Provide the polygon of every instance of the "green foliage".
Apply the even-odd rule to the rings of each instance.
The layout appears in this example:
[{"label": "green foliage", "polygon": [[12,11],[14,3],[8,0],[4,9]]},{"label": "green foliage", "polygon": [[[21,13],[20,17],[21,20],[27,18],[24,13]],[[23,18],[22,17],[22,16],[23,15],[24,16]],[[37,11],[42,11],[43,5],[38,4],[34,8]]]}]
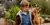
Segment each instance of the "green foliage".
[{"label": "green foliage", "polygon": [[21,9],[17,6],[12,6],[6,13],[7,19],[10,19],[15,20],[16,16],[16,13]]},{"label": "green foliage", "polygon": [[10,10],[11,15],[11,19],[15,20],[16,14],[19,10],[20,10],[18,6],[14,6],[10,9],[11,11]]},{"label": "green foliage", "polygon": [[6,14],[5,14],[7,19],[10,19],[10,14],[11,16],[10,12],[6,12]]},{"label": "green foliage", "polygon": [[40,9],[41,7],[41,12],[39,13],[45,14],[49,14],[50,16],[50,0],[46,1],[48,0],[28,0],[32,5],[36,5],[37,4]]}]

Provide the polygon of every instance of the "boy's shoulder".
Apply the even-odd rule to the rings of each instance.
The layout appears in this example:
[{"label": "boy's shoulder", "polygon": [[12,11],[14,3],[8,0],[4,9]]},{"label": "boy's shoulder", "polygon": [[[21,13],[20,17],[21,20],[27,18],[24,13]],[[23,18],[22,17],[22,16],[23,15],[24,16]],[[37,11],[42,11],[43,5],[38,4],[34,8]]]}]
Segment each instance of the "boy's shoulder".
[{"label": "boy's shoulder", "polygon": [[16,12],[16,15],[19,15],[21,11],[20,9],[17,14]]}]

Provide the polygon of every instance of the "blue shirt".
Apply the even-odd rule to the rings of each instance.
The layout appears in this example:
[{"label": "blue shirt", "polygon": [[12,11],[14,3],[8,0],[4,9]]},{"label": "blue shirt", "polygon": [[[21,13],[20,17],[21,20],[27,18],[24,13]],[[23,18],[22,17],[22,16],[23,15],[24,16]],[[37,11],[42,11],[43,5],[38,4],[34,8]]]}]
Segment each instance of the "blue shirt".
[{"label": "blue shirt", "polygon": [[28,14],[23,14],[21,11],[22,21],[22,25],[31,25],[30,20],[29,12],[26,13]]}]

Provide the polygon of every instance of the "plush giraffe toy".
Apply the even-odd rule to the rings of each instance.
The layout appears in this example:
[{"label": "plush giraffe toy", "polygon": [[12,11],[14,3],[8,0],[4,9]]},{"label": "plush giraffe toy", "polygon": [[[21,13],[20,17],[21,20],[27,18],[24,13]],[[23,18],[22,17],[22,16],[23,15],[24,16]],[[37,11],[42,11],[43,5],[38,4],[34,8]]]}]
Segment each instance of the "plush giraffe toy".
[{"label": "plush giraffe toy", "polygon": [[35,25],[41,25],[39,24],[43,23],[40,17],[39,18],[38,9],[37,8],[33,8],[32,11],[33,23]]}]

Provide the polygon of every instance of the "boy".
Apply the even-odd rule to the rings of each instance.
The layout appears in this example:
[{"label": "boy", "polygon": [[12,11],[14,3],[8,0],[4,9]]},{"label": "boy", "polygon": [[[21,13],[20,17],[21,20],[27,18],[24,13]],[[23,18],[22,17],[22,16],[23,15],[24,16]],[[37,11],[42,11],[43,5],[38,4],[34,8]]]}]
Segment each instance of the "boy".
[{"label": "boy", "polygon": [[29,2],[25,0],[22,0],[20,4],[21,6],[21,10],[17,13],[16,20],[16,25],[32,25],[32,22],[31,19],[32,21],[31,17],[31,13],[29,11]]}]

